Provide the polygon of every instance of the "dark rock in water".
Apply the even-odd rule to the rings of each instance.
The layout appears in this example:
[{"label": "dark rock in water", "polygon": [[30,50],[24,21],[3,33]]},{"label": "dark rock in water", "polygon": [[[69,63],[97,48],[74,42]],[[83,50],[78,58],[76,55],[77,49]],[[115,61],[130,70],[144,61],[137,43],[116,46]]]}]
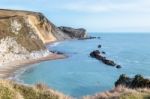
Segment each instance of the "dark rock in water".
[{"label": "dark rock in water", "polygon": [[65,54],[59,51],[49,51],[55,54]]},{"label": "dark rock in water", "polygon": [[88,36],[90,37],[78,38],[78,40],[83,40],[92,39],[96,39],[96,37]]},{"label": "dark rock in water", "polygon": [[114,61],[110,60],[109,61],[106,57],[102,56],[99,50],[94,50],[96,51],[92,51],[90,54],[90,56],[97,59],[98,60],[102,61],[104,64],[112,66],[116,66],[117,65]]},{"label": "dark rock in water", "polygon": [[102,51],[102,54],[106,54],[106,52]]},{"label": "dark rock in water", "polygon": [[97,37],[97,39],[101,39],[101,37]]},{"label": "dark rock in water", "polygon": [[113,66],[116,66],[115,62],[111,60],[106,59],[102,59],[102,62],[105,64]]},{"label": "dark rock in water", "polygon": [[96,39],[96,37],[90,36],[91,37],[87,37],[87,39]]},{"label": "dark rock in water", "polygon": [[82,40],[93,39],[101,39],[101,37],[88,36],[87,36],[83,38],[78,38],[78,40]]},{"label": "dark rock in water", "polygon": [[120,75],[119,79],[115,82],[115,86],[122,85],[129,88],[150,88],[150,79],[147,79],[140,75],[135,75],[135,77],[133,78],[128,77],[124,74]]},{"label": "dark rock in water", "polygon": [[86,38],[87,37],[86,30],[82,28],[76,29],[70,27],[60,26],[62,27],[57,27],[66,34],[70,36],[72,38],[80,38],[78,39],[82,38]]},{"label": "dark rock in water", "polygon": [[98,48],[101,48],[103,46],[99,45],[98,44]]},{"label": "dark rock in water", "polygon": [[121,68],[121,65],[117,65],[116,68],[119,68],[117,69]]},{"label": "dark rock in water", "polygon": [[100,51],[99,50],[95,50],[94,53],[96,54],[100,54]]},{"label": "dark rock in water", "polygon": [[95,58],[96,57],[100,54],[100,51],[98,50],[94,50],[96,51],[92,51],[90,54],[90,56]]}]

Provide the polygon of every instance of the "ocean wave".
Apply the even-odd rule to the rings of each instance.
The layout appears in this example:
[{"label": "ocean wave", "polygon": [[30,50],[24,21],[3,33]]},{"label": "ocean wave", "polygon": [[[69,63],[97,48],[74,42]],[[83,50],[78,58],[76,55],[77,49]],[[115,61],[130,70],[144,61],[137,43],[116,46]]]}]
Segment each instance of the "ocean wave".
[{"label": "ocean wave", "polygon": [[11,80],[21,83],[24,83],[24,81],[20,79],[20,77],[26,70],[27,69],[23,68],[19,70],[18,70],[11,75],[8,79]]},{"label": "ocean wave", "polygon": [[13,75],[9,75],[11,76],[7,78],[10,80],[16,81],[16,82],[25,84],[25,82],[20,78],[25,72],[29,72],[31,68],[32,69],[38,64],[34,64],[26,67],[24,67],[18,70],[13,73],[11,74]]},{"label": "ocean wave", "polygon": [[62,43],[60,42],[56,42],[52,44],[47,45],[49,46],[47,47],[54,47],[59,45],[60,44]]}]

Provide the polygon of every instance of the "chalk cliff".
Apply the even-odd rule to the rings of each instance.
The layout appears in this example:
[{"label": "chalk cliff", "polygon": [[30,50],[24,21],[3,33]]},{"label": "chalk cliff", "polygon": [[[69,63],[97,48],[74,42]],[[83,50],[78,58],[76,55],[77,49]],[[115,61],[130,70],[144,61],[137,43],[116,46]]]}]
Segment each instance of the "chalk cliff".
[{"label": "chalk cliff", "polygon": [[[45,17],[42,13],[36,12],[24,11],[16,10],[12,10],[0,9],[0,60],[0,65],[3,65],[10,62],[10,61],[26,59],[35,59],[50,54],[50,52],[46,49],[45,44],[48,43],[60,40],[63,40],[75,38],[84,38],[86,35],[85,31],[80,32],[80,31],[81,30],[73,32],[71,30],[69,34],[67,31],[67,33],[62,30],[62,29],[57,27]],[[76,30],[72,28],[70,28],[73,30]]]}]

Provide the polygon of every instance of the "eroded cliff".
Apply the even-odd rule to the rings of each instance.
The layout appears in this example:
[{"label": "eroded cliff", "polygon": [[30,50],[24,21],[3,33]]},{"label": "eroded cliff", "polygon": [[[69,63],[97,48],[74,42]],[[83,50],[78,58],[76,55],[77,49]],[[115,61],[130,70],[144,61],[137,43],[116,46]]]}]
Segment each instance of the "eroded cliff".
[{"label": "eroded cliff", "polygon": [[80,38],[85,37],[86,34],[85,34],[81,36],[76,36],[72,34],[66,33],[57,27],[46,18],[42,13],[36,12],[25,11],[13,10],[0,9],[0,56],[1,60],[0,61],[0,65],[2,65],[11,61],[17,60],[28,59],[35,59],[50,54],[50,52],[46,49],[45,44],[51,42],[68,39],[75,38]]}]

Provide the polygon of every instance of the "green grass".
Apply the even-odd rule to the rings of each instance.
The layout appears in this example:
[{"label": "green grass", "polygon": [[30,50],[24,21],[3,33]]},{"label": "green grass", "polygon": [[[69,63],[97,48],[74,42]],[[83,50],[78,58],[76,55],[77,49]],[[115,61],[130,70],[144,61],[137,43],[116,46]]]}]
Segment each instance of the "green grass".
[{"label": "green grass", "polygon": [[58,96],[53,94],[48,91],[40,90],[32,87],[28,87],[21,85],[16,85],[15,84],[14,89],[21,93],[24,97],[24,99],[59,99],[59,97]]},{"label": "green grass", "polygon": [[[63,94],[48,88],[46,85],[41,84],[37,84],[33,86],[29,86],[15,83],[16,82],[4,80],[0,80],[0,99],[71,99],[71,97],[67,96],[66,96]],[[89,96],[83,98],[85,99],[150,99],[150,90],[148,89],[136,89],[136,90],[125,88],[118,88],[120,89],[115,89],[112,91],[101,94],[99,94],[95,96]]]},{"label": "green grass", "polygon": [[97,93],[96,95],[83,97],[85,99],[150,99],[150,89],[144,88],[146,89],[142,88],[136,89],[132,89],[126,88],[122,86],[119,86],[113,89],[113,90],[102,93]]},{"label": "green grass", "polygon": [[122,94],[120,97],[120,99],[146,99],[148,98],[145,98],[149,96],[146,94],[141,93],[137,92],[139,93],[130,93]]},{"label": "green grass", "polygon": [[15,98],[15,94],[16,94],[14,90],[9,87],[1,85],[0,86],[0,99],[10,99]]},{"label": "green grass", "polygon": [[45,85],[40,84],[33,86],[28,86],[15,83],[11,81],[1,80],[0,81],[0,99],[69,99],[71,98],[60,93],[50,89],[49,88],[44,86]]}]

